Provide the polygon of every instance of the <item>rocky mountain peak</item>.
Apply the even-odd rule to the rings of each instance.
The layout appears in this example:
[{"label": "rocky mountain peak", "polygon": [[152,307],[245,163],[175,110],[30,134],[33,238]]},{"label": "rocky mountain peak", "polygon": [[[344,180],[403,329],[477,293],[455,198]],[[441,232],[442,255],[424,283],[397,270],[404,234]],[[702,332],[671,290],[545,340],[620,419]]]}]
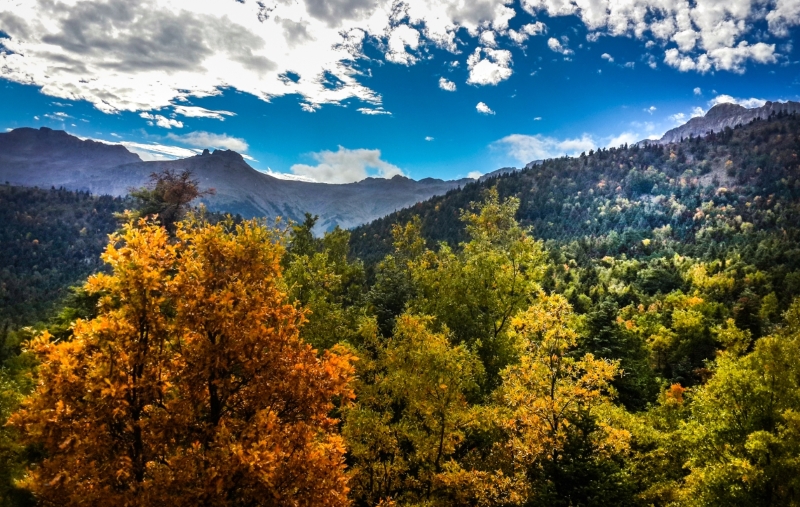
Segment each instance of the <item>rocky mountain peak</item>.
[{"label": "rocky mountain peak", "polygon": [[722,103],[714,106],[703,116],[707,119],[717,119],[727,117],[736,114],[740,114],[748,109],[738,104],[730,103]]},{"label": "rocky mountain peak", "polygon": [[718,132],[723,130],[727,127],[733,128],[737,126],[746,124],[755,119],[765,119],[776,113],[800,113],[800,102],[789,101],[785,102],[773,102],[767,101],[763,106],[755,108],[747,108],[737,104],[725,103],[715,105],[703,116],[692,118],[686,123],[665,133],[658,142],[662,144],[675,143],[685,138],[703,136],[710,132]]}]

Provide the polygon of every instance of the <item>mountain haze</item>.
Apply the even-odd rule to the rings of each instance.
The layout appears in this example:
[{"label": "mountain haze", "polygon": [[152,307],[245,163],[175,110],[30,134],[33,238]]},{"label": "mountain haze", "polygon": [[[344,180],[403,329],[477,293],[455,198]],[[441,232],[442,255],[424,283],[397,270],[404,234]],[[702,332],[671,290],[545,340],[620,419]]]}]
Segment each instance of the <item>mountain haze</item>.
[{"label": "mountain haze", "polygon": [[331,184],[282,180],[255,170],[236,152],[218,150],[183,159],[168,161],[144,161],[121,145],[110,145],[88,140],[81,140],[60,130],[21,128],[0,135],[0,181],[23,186],[56,187],[87,191],[99,195],[123,196],[132,187],[145,186],[151,173],[166,170],[180,171],[190,170],[203,188],[214,188],[217,193],[202,200],[211,210],[238,213],[245,217],[265,216],[270,218],[281,217],[298,220],[307,212],[321,216],[317,228],[322,231],[338,226],[348,228],[362,224],[465,184],[471,179],[447,181],[429,178],[416,181],[399,175],[391,179],[369,178],[355,183]]}]

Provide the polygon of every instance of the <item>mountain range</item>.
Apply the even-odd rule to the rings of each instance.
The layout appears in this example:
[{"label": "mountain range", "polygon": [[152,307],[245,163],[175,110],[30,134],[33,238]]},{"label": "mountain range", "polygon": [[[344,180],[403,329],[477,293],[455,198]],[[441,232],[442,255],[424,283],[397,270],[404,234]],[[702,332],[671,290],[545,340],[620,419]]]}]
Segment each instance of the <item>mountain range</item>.
[{"label": "mountain range", "polygon": [[336,227],[351,228],[461,186],[473,180],[465,179],[448,181],[430,178],[416,181],[399,175],[390,179],[372,178],[349,184],[331,184],[283,180],[255,170],[238,153],[228,150],[205,151],[197,156],[169,161],[144,161],[123,146],[80,139],[65,132],[43,128],[19,128],[0,135],[0,181],[22,186],[57,187],[115,196],[126,195],[130,188],[146,185],[152,172],[190,170],[202,188],[213,188],[216,194],[202,198],[210,210],[237,213],[245,217],[266,216],[301,220],[306,212],[319,215],[318,232]]},{"label": "mountain range", "polygon": [[[370,178],[354,183],[330,184],[280,179],[253,169],[239,153],[227,150],[206,151],[193,157],[168,161],[144,161],[123,146],[77,138],[65,132],[43,127],[39,129],[21,128],[0,134],[0,181],[22,186],[55,187],[86,191],[100,195],[124,196],[131,188],[146,185],[151,173],[172,170],[178,172],[189,169],[202,188],[214,188],[216,194],[202,198],[209,210],[237,213],[245,217],[280,217],[301,221],[305,212],[319,215],[317,233],[337,227],[350,228],[363,224],[470,183],[472,179],[446,180],[427,178],[419,181],[396,175],[392,179]],[[704,116],[693,118],[683,125],[667,132],[657,143],[666,144],[677,142],[684,138],[701,136],[711,131],[717,132],[780,112],[800,112],[800,102],[768,102],[761,107],[749,109],[739,105],[727,103],[715,105]],[[503,168],[483,176],[483,180],[514,172],[516,168]],[[531,167],[542,162],[536,160],[525,167]]]}]

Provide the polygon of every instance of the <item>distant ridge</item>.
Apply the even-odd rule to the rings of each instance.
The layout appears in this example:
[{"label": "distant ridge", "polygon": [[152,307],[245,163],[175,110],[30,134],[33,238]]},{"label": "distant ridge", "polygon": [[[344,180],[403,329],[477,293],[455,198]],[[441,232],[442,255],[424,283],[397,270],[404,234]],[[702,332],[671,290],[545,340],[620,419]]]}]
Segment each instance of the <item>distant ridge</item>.
[{"label": "distant ridge", "polygon": [[119,196],[127,194],[130,188],[145,185],[151,173],[169,169],[176,171],[190,170],[203,188],[215,188],[216,194],[202,199],[211,210],[238,213],[246,217],[260,217],[302,220],[305,211],[320,216],[317,233],[337,226],[350,228],[376,219],[466,184],[474,179],[446,180],[428,178],[417,181],[399,175],[391,179],[371,178],[349,184],[330,184],[283,180],[255,170],[237,152],[218,150],[179,160],[145,162],[122,146],[80,139],[65,132],[48,129],[19,128],[0,135],[0,181],[22,186],[57,187],[88,191],[94,194]]},{"label": "distant ridge", "polygon": [[718,104],[711,108],[704,116],[692,118],[685,124],[668,131],[657,142],[663,144],[680,142],[684,138],[703,136],[709,132],[719,132],[728,127],[732,128],[738,125],[744,125],[757,118],[764,119],[779,112],[794,113],[800,112],[800,102],[789,101],[785,102],[773,102],[767,101],[763,106],[749,109],[737,104],[727,103]]},{"label": "distant ridge", "polygon": [[82,140],[65,132],[44,127],[39,129],[21,128],[0,134],[0,181],[29,186],[77,188],[74,184],[105,170],[124,164],[141,162],[140,156],[130,152],[123,145],[112,145],[90,140]]}]

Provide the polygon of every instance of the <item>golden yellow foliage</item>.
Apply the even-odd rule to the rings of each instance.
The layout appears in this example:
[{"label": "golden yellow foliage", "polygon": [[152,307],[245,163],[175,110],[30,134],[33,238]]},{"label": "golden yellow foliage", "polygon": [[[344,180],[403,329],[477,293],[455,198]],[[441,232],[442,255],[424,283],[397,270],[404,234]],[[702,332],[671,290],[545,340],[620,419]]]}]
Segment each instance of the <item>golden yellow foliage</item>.
[{"label": "golden yellow foliage", "polygon": [[175,241],[160,227],[142,220],[114,236],[103,257],[112,273],[93,276],[86,289],[103,294],[97,319],[76,322],[73,341],[56,343],[46,332],[30,344],[41,361],[39,386],[11,421],[25,433],[26,442],[42,445],[47,456],[39,466],[30,470],[24,482],[45,505],[250,505],[335,506],[348,504],[343,442],[330,415],[334,398],[350,399],[351,355],[335,350],[320,356],[299,338],[303,312],[287,302],[279,263],[283,250],[275,232],[253,221],[234,226],[230,221],[214,225],[201,222],[179,225]]}]

